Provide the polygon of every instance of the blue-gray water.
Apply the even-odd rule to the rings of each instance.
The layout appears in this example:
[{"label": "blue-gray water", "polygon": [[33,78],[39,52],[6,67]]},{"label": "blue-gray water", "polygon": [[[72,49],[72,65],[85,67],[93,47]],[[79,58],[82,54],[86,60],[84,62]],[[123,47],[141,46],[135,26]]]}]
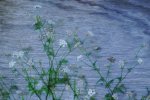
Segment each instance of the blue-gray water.
[{"label": "blue-gray water", "polygon": [[[126,59],[128,61],[132,61],[135,53],[142,44],[147,44],[147,47],[143,51],[140,56],[144,61],[142,65],[136,67],[136,68],[127,78],[125,82],[129,89],[130,90],[136,90],[139,96],[144,95],[146,92],[145,87],[150,87],[150,78],[149,80],[150,74],[150,46],[149,48],[150,40],[150,0],[0,0],[0,68],[0,72],[5,74],[9,76],[11,71],[8,67],[8,63],[9,59],[4,56],[22,48],[31,47],[33,48],[32,56],[36,59],[42,59],[42,61],[46,63],[46,61],[42,50],[40,42],[38,38],[38,33],[34,32],[33,26],[35,19],[34,19],[36,15],[40,15],[44,19],[52,20],[61,22],[62,26],[59,26],[57,30],[61,38],[67,31],[75,30],[77,28],[80,36],[82,37],[84,33],[90,31],[94,33],[94,37],[91,37],[91,41],[90,46],[99,46],[103,49],[99,54],[105,61],[109,56],[113,56],[118,60],[122,60]],[[97,80],[97,76],[93,73],[88,75],[91,87],[95,82]],[[98,94],[101,99],[104,91],[103,90],[97,89]],[[36,5],[39,5],[43,8],[35,8]],[[116,70],[114,73],[116,76],[119,72]],[[78,55],[75,55],[70,58],[72,59]],[[18,84],[22,84],[19,80]],[[84,71],[90,71],[89,69]]]}]

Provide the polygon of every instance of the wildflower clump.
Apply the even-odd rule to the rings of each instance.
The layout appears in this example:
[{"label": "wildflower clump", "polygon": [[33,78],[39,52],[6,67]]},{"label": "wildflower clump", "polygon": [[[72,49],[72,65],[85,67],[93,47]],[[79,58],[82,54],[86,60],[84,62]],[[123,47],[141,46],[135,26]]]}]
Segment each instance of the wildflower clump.
[{"label": "wildflower clump", "polygon": [[[76,32],[68,33],[69,39],[64,37],[58,39],[57,34],[54,28],[56,23],[50,20],[46,23],[42,20],[40,16],[36,16],[36,21],[34,25],[35,29],[39,32],[39,37],[41,41],[43,49],[47,59],[47,63],[45,65],[40,61],[35,61],[29,56],[29,52],[25,51],[20,51],[12,53],[12,58],[9,64],[9,68],[13,68],[13,72],[17,73],[16,76],[22,76],[27,83],[27,87],[28,91],[31,95],[35,95],[39,100],[53,100],[64,100],[65,94],[67,92],[69,93],[69,97],[73,100],[96,100],[96,95],[102,91],[95,91],[98,89],[93,89],[88,87],[88,83],[83,72],[82,74],[83,68],[88,67],[97,75],[97,79],[95,85],[96,87],[100,87],[104,88],[106,93],[103,97],[104,100],[120,100],[118,95],[127,94],[131,98],[131,93],[126,93],[126,87],[124,81],[136,66],[143,63],[143,59],[137,56],[141,49],[136,53],[135,62],[132,66],[128,66],[127,61],[123,60],[118,61],[116,57],[111,56],[104,59],[109,63],[105,66],[105,72],[102,72],[101,67],[101,60],[93,58],[93,51],[87,49],[84,42],[87,39],[81,39]],[[75,58],[73,63],[69,57],[77,50],[79,54]],[[120,71],[117,75],[113,76],[112,70],[116,68]],[[91,36],[91,37],[95,36],[92,31],[88,31],[85,36]],[[98,52],[102,48],[98,47],[94,47],[93,50]],[[24,94],[19,90],[15,92],[18,94]],[[111,67],[116,65],[120,67]],[[34,8],[42,8],[38,6]],[[88,72],[84,74],[87,74],[90,72]],[[77,62],[77,64],[74,63]]]}]

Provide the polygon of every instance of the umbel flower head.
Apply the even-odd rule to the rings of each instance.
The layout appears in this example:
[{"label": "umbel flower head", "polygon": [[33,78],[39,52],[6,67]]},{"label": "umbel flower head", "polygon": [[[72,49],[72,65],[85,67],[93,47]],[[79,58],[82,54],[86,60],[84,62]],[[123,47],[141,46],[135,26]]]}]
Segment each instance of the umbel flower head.
[{"label": "umbel flower head", "polygon": [[95,89],[89,89],[88,91],[88,95],[91,97],[95,95],[96,93]]},{"label": "umbel flower head", "polygon": [[113,94],[112,97],[116,100],[118,100],[118,94]]},{"label": "umbel flower head", "polygon": [[17,51],[13,52],[12,56],[15,58],[22,58],[24,56],[24,52],[23,51],[15,52]]},{"label": "umbel flower head", "polygon": [[59,46],[66,47],[67,46],[67,42],[65,40],[61,39],[59,39]]}]

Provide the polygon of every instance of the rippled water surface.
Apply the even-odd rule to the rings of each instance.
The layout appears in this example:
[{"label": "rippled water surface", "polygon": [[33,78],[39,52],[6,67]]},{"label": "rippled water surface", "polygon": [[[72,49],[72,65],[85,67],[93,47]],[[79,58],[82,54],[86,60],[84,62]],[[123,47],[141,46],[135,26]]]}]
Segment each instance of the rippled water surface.
[{"label": "rippled water surface", "polygon": [[[35,19],[35,15],[40,15],[44,19],[52,20],[61,22],[62,26],[59,26],[57,30],[61,38],[67,31],[78,29],[79,35],[82,37],[86,32],[90,31],[94,33],[94,37],[91,37],[91,41],[90,46],[100,46],[102,49],[99,54],[102,58],[106,60],[110,56],[114,56],[117,60],[121,59],[125,59],[129,61],[132,61],[135,53],[142,44],[147,44],[147,46],[142,52],[140,57],[143,59],[144,63],[136,68],[129,76],[125,83],[130,89],[128,90],[135,90],[138,92],[138,96],[144,95],[146,91],[145,89],[146,85],[150,87],[150,50],[149,46],[150,42],[150,0],[0,0],[0,66],[1,72],[10,75],[9,73],[10,71],[8,67],[8,60],[6,56],[16,50],[20,50],[22,48],[32,47],[33,49],[32,56],[36,59],[45,59],[45,56],[42,51],[41,45],[38,38],[38,34],[33,30],[33,26]],[[97,78],[97,76],[92,73],[88,75],[91,87],[93,86]],[[102,98],[103,92],[98,88],[99,94],[100,98]],[[42,8],[36,8],[35,5],[40,5]],[[114,74],[117,75],[118,71],[116,70]],[[76,55],[75,55],[70,58],[73,59]],[[85,72],[90,71],[88,68]],[[98,58],[100,56],[93,55]],[[46,59],[42,61],[46,63]]]}]

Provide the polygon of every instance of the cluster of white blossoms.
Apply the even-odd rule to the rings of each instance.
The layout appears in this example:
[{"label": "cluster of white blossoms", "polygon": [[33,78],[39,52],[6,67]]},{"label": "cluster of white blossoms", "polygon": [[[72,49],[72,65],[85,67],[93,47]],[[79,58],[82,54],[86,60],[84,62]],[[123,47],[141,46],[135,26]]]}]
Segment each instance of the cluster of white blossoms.
[{"label": "cluster of white blossoms", "polygon": [[67,42],[65,40],[61,39],[59,39],[59,46],[66,47],[67,46]]},{"label": "cluster of white blossoms", "polygon": [[84,98],[84,100],[90,100],[90,98],[96,94],[96,93],[95,89],[89,89],[88,92],[88,96],[87,94]]},{"label": "cluster of white blossoms", "polygon": [[43,87],[43,82],[41,81],[40,80],[36,86],[36,89],[39,90]]},{"label": "cluster of white blossoms", "polygon": [[118,100],[118,94],[113,94],[112,97],[116,100]]},{"label": "cluster of white blossoms", "polygon": [[[17,51],[13,52],[12,57],[14,58],[18,58],[16,59],[20,58],[19,59],[24,57],[24,52],[23,51],[15,52]],[[9,68],[13,68],[17,62],[15,60],[11,60],[9,63]]]},{"label": "cluster of white blossoms", "polygon": [[24,56],[24,52],[23,51],[15,52],[17,51],[13,52],[12,57],[17,58],[22,58]]},{"label": "cluster of white blossoms", "polygon": [[88,96],[92,97],[92,95],[93,97],[96,93],[95,89],[89,89],[88,92]]},{"label": "cluster of white blossoms", "polygon": [[144,63],[143,62],[142,58],[138,58],[137,62],[140,64]]}]

